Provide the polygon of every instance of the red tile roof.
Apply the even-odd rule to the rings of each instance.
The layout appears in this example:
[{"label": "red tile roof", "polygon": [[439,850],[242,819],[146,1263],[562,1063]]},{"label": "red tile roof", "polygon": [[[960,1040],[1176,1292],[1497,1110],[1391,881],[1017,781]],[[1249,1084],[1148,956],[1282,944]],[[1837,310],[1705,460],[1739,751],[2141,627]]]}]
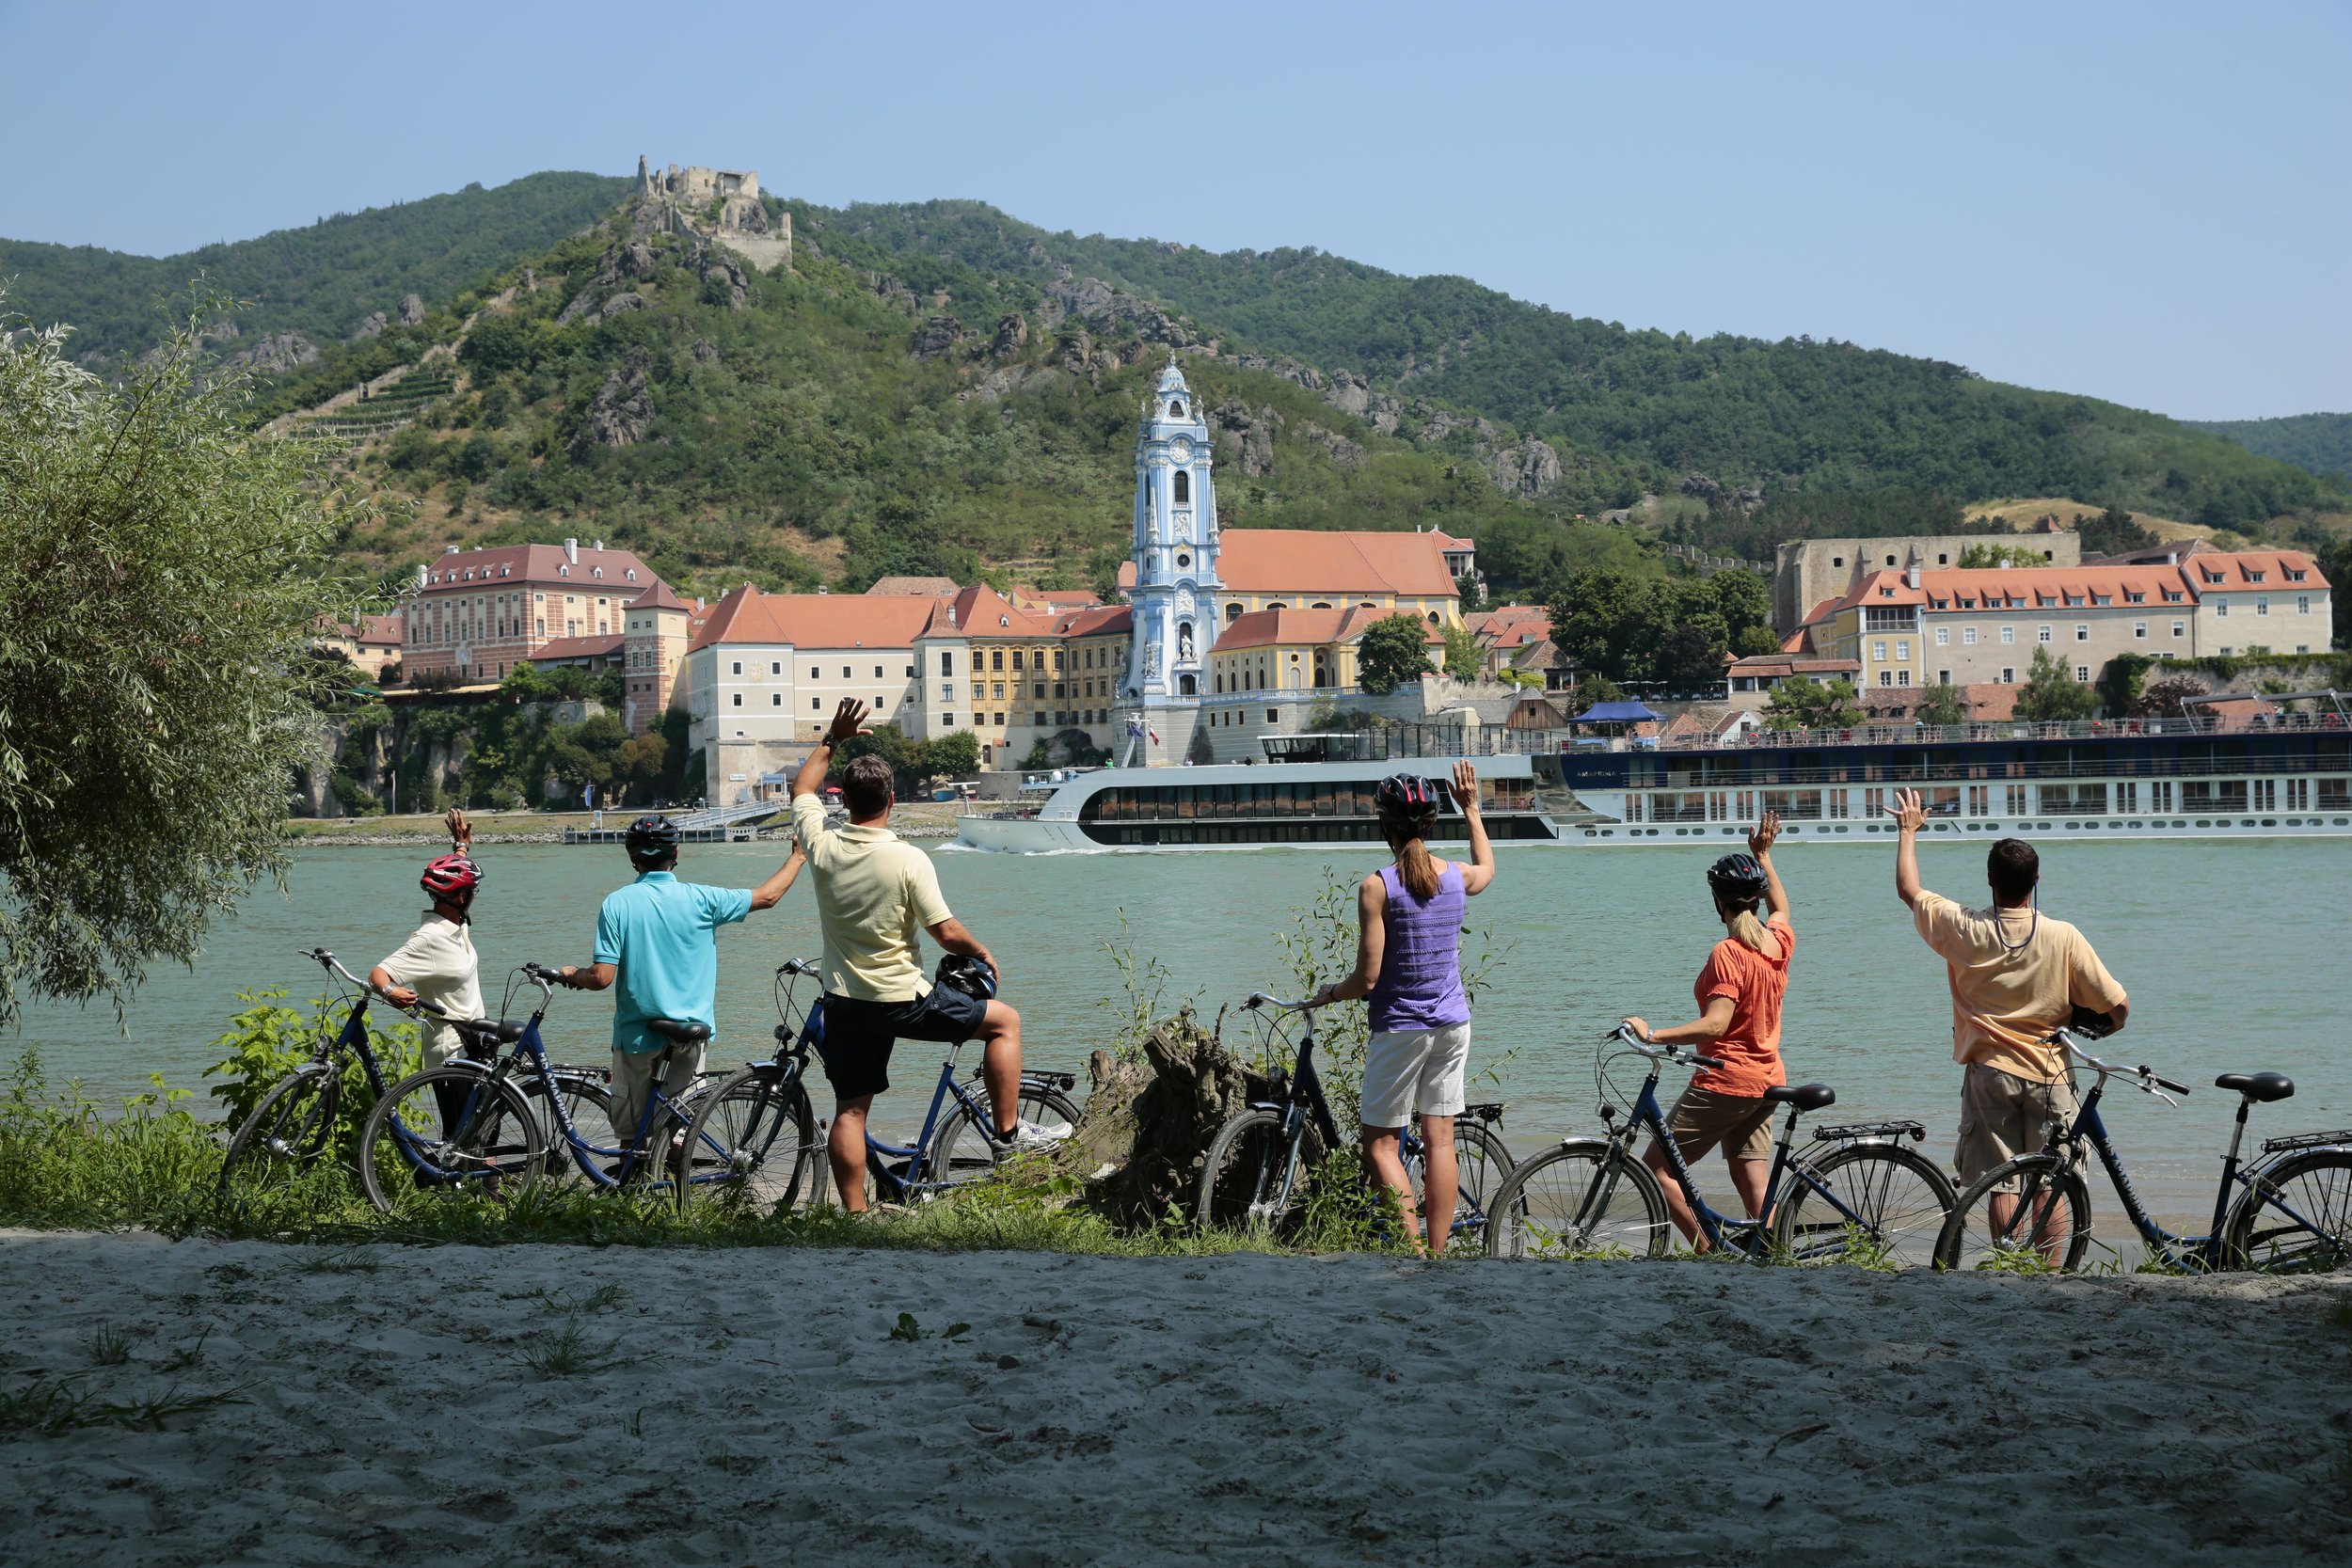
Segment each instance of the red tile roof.
[{"label": "red tile roof", "polygon": [[960,591],[959,586],[953,579],[946,577],[894,576],[878,578],[866,592],[869,595],[911,595],[924,597],[951,596]]},{"label": "red tile roof", "polygon": [[[1338,598],[1359,595],[1455,597],[1459,590],[1444,563],[1446,535],[1403,531],[1234,529],[1220,534],[1218,578],[1230,592],[1248,594],[1280,594]],[[1121,565],[1119,580],[1122,588],[1133,588],[1136,578],[1132,562]]]},{"label": "red tile roof", "polygon": [[642,610],[682,610],[692,613],[692,607],[686,603],[664,582],[657,579],[654,589],[632,601],[628,608]]},{"label": "red tile roof", "polygon": [[613,634],[556,639],[544,643],[531,655],[531,661],[541,664],[616,656],[625,642],[625,634]]},{"label": "red tile roof", "polygon": [[[1328,610],[1268,610],[1245,613],[1229,622],[1214,644],[1214,651],[1229,652],[1256,647],[1287,644],[1321,645],[1352,641],[1378,621],[1399,612],[1392,610],[1359,606]],[[1423,625],[1424,641],[1442,645],[1441,630]]]},{"label": "red tile roof", "polygon": [[747,585],[727,594],[711,610],[691,645],[696,649],[719,643],[786,644],[801,649],[909,648],[924,629],[940,600],[914,596],[796,594],[774,595]]},{"label": "red tile roof", "polygon": [[[2226,590],[2287,587],[2308,590],[2330,586],[2312,556],[2296,551],[2201,552],[2184,564],[2183,569],[2198,586]],[[2291,570],[2306,574],[2300,582],[2289,578]],[[2258,582],[2254,574],[2263,574]]]},{"label": "red tile roof", "polygon": [[561,545],[527,544],[468,551],[448,552],[425,563],[424,594],[474,591],[497,583],[562,583],[574,588],[591,586],[609,593],[635,594],[649,590],[659,578],[632,551],[581,546],[573,563]]}]

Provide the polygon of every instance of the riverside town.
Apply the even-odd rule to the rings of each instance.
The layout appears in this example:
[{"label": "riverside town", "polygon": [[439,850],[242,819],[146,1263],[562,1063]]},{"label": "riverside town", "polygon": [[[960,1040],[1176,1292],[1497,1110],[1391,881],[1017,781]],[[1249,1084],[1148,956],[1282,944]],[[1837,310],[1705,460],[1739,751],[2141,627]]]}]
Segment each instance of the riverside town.
[{"label": "riverside town", "polygon": [[[13,1562],[1292,1564],[2315,1564],[2352,1560],[2352,412],[2338,208],[2352,38],[2310,7],[1982,18],[1534,7],[1392,16],[1315,4],[1231,18],[1107,13],[1077,30],[932,6],[649,29],[639,13],[423,19],[391,97],[380,18],[154,15],[0,7],[0,129],[44,160],[0,202],[0,1557]],[[1361,83],[1411,110],[1360,134]]]}]

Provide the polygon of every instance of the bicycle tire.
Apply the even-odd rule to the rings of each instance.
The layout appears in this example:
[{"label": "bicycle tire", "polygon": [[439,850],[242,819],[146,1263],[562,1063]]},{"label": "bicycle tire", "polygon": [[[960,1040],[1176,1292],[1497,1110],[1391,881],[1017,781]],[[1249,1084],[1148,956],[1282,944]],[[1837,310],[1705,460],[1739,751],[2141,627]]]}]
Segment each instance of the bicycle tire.
[{"label": "bicycle tire", "polygon": [[[392,1212],[399,1194],[408,1185],[457,1195],[478,1194],[510,1197],[529,1189],[543,1172],[547,1152],[537,1114],[510,1081],[485,1077],[478,1067],[445,1066],[421,1070],[397,1083],[372,1110],[361,1132],[358,1155],[360,1181],[369,1200],[380,1212]],[[470,1090],[464,1125],[445,1131],[434,1087],[444,1083],[461,1084]]]},{"label": "bicycle tire", "polygon": [[2331,1271],[2352,1259],[2352,1153],[2340,1149],[2317,1149],[2290,1156],[2256,1177],[2263,1185],[2249,1188],[2238,1198],[2224,1225],[2228,1267],[2276,1273]]},{"label": "bicycle tire", "polygon": [[[1935,1243],[1934,1265],[1936,1269],[2030,1273],[2075,1271],[2089,1246],[2091,1218],[2088,1187],[2080,1172],[2049,1153],[2036,1153],[2011,1159],[1983,1174],[1959,1194]],[[2000,1184],[2013,1178],[2019,1182],[2018,1202],[2005,1235],[1995,1237],[1989,1212]],[[2029,1216],[2025,1230],[2018,1229],[2020,1216]]]},{"label": "bicycle tire", "polygon": [[256,1196],[306,1176],[331,1148],[341,1093],[340,1074],[330,1064],[313,1062],[273,1085],[239,1126],[225,1152],[217,1187],[221,1196]]},{"label": "bicycle tire", "polygon": [[1845,1260],[1896,1268],[1931,1267],[1944,1225],[1957,1201],[1952,1182],[1936,1165],[1913,1148],[1890,1144],[1849,1144],[1808,1164],[1813,1175],[1830,1187],[1861,1222],[1860,1227],[1820,1194],[1798,1181],[1785,1185],[1773,1219],[1775,1245],[1784,1256],[1798,1261]]},{"label": "bicycle tire", "polygon": [[1305,1215],[1304,1190],[1317,1158],[1311,1128],[1303,1127],[1295,1139],[1283,1134],[1281,1112],[1259,1107],[1232,1117],[1212,1140],[1203,1162],[1196,1203],[1196,1221],[1202,1229],[1238,1230],[1260,1229],[1279,1239],[1295,1229]]},{"label": "bicycle tire", "polygon": [[1646,1165],[1605,1139],[1568,1139],[1516,1166],[1490,1202],[1486,1236],[1489,1257],[1515,1259],[1661,1258],[1668,1253],[1672,1232],[1664,1194]]},{"label": "bicycle tire", "polygon": [[[983,1129],[972,1113],[961,1105],[944,1120],[934,1136],[930,1157],[927,1162],[926,1187],[933,1192],[987,1176],[996,1167],[997,1154],[992,1130]],[[1080,1116],[1080,1108],[1064,1094],[1045,1084],[1024,1080],[1020,1090],[1018,1117],[1025,1121],[1046,1123],[1057,1121],[1074,1127]]]},{"label": "bicycle tire", "polygon": [[787,1085],[785,1069],[768,1062],[741,1068],[699,1097],[685,1137],[676,1189],[682,1213],[698,1204],[755,1208],[762,1212],[786,1212],[797,1205],[820,1203],[826,1189],[827,1158],[803,1077],[795,1073]]},{"label": "bicycle tire", "polygon": [[[551,1069],[565,1115],[574,1132],[593,1148],[616,1148],[619,1142],[611,1125],[608,1076],[600,1069],[558,1065]],[[543,1176],[550,1180],[585,1186],[593,1184],[580,1166],[579,1152],[564,1134],[563,1125],[548,1108],[544,1082],[534,1073],[528,1078],[509,1079],[540,1121],[545,1155]]]},{"label": "bicycle tire", "polygon": [[[1454,1131],[1458,1193],[1447,1246],[1484,1247],[1486,1204],[1517,1167],[1501,1136],[1486,1122],[1456,1118]],[[1416,1205],[1425,1205],[1423,1159],[1418,1157],[1406,1163]]]}]

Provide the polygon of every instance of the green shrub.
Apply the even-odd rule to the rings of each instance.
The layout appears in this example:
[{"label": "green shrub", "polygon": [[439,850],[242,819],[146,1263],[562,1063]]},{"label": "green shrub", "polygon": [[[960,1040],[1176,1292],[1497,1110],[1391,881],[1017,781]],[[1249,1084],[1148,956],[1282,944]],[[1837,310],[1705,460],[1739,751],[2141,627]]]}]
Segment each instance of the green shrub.
[{"label": "green shrub", "polygon": [[[352,1005],[341,999],[313,998],[309,1014],[282,1004],[289,992],[281,989],[239,991],[236,998],[245,1007],[231,1018],[228,1031],[212,1042],[222,1056],[203,1076],[220,1078],[209,1095],[221,1108],[227,1129],[236,1129],[273,1085],[311,1059],[321,1043],[336,1037],[346,1022]],[[415,1022],[389,1009],[370,1020],[371,1045],[389,1085],[421,1068],[421,1032]],[[335,1140],[340,1158],[353,1158],[361,1124],[373,1107],[373,1097],[356,1053],[344,1059]]]}]

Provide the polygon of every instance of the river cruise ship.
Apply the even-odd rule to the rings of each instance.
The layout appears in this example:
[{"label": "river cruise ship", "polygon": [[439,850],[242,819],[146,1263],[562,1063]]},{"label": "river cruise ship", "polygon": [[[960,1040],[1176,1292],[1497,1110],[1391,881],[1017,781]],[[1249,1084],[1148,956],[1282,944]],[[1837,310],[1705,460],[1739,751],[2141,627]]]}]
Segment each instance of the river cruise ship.
[{"label": "river cruise ship", "polygon": [[1930,830],[1946,834],[2064,833],[2123,839],[2352,835],[2352,726],[2337,693],[2320,692],[2218,702],[2272,709],[2296,700],[2326,703],[2321,711],[2059,723],[2013,722],[1868,728],[1833,732],[1751,732],[1740,740],[1711,745],[1567,749],[1539,758],[1539,784],[1564,786],[1592,817],[1564,828],[1563,843],[1593,845],[1655,845],[1739,839],[1763,810],[1779,812],[1788,839],[1855,842],[1896,832],[1885,809],[1903,787],[1921,790],[1933,815]]},{"label": "river cruise ship", "polygon": [[[1079,773],[1052,787],[1042,800],[997,809],[978,808],[959,817],[961,843],[974,847],[1019,852],[1198,849],[1380,842],[1373,798],[1379,781],[1400,770],[1447,778],[1459,752],[1404,755],[1420,748],[1388,731],[1263,737],[1263,763],[1148,768],[1107,768]],[[1508,753],[1475,756],[1486,830],[1496,844],[1559,841],[1553,813],[1567,803],[1557,792],[1541,790],[1531,756]],[[1465,841],[1463,819],[1449,800],[1440,812],[1438,840]]]}]

